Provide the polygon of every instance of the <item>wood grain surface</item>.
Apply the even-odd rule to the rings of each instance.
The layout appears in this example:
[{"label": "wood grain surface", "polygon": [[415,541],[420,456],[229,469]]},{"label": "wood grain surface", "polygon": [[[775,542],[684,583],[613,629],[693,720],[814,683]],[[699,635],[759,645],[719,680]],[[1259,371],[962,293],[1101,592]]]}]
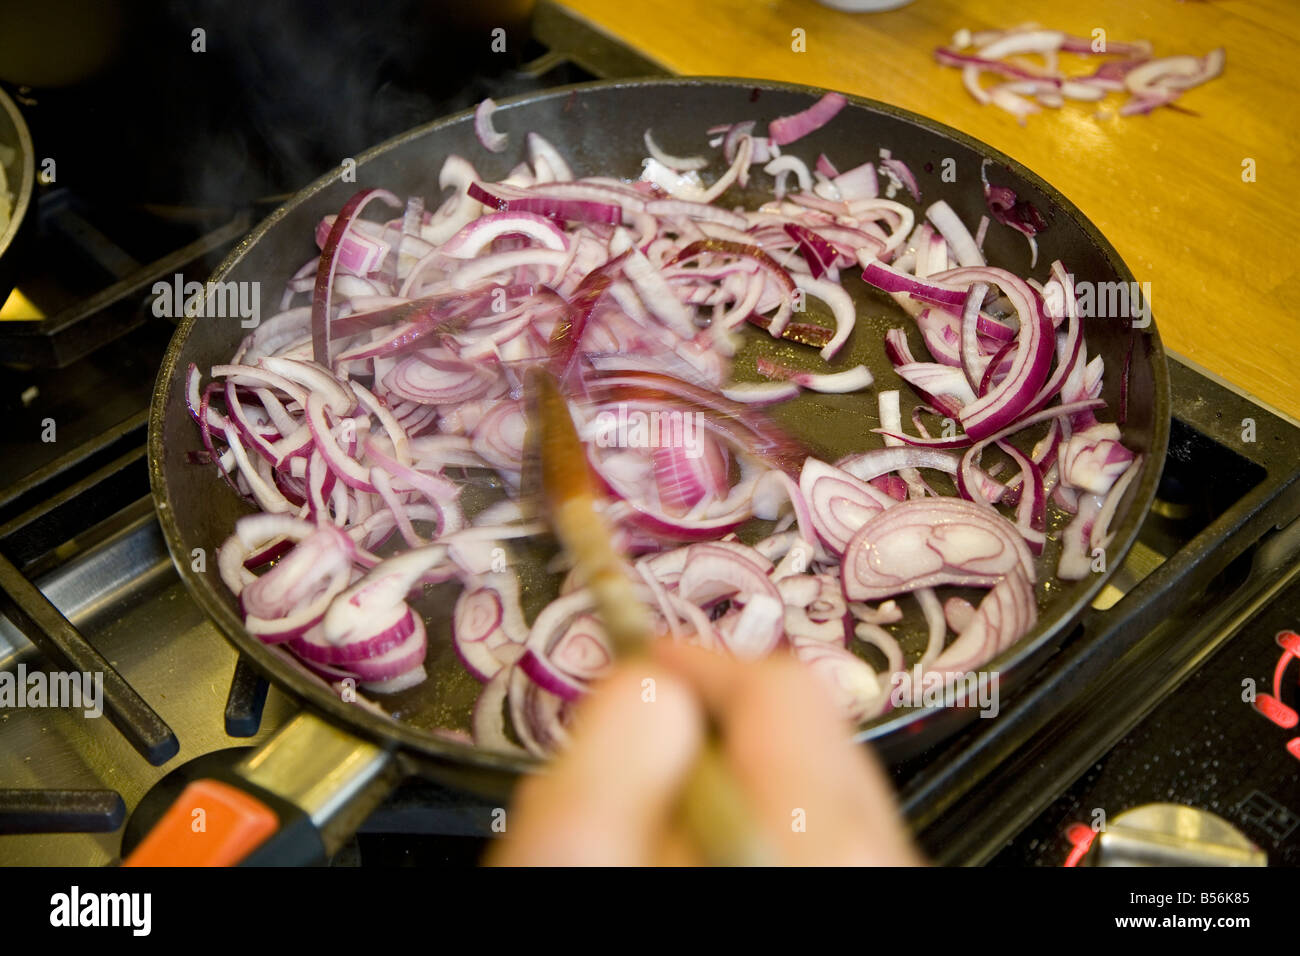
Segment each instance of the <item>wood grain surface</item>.
[{"label": "wood grain surface", "polygon": [[[897,11],[849,14],[804,0],[558,0],[560,5],[676,74],[733,75],[813,84],[894,103],[963,130],[1026,164],[1064,192],[1110,239],[1141,282],[1150,282],[1153,313],[1167,347],[1295,418],[1300,418],[1300,285],[1296,265],[1298,101],[1300,97],[1300,0],[1091,0],[1086,4],[984,0],[918,0]],[[1203,54],[1220,45],[1227,50],[1223,76],[1185,94],[1179,102],[1196,116],[1163,108],[1148,116],[1119,117],[1114,113],[1124,97],[1114,93],[1100,104],[1074,103],[1028,117],[1024,126],[997,107],[978,105],[962,87],[960,71],[937,64],[932,53],[959,29],[1005,27],[1028,22],[1089,37],[1100,27],[1111,41],[1149,39],[1156,55]],[[1090,68],[1080,58],[1062,57],[1067,72]],[[1243,181],[1243,161],[1254,159],[1255,182]],[[806,49],[797,53],[794,30],[802,30]]]}]

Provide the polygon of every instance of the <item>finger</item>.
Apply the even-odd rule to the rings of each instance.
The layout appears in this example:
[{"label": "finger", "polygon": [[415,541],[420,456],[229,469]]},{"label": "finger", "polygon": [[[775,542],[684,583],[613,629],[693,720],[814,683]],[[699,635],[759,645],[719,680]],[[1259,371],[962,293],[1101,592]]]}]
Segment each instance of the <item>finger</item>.
[{"label": "finger", "polygon": [[653,659],[675,673],[687,679],[695,690],[699,693],[711,710],[723,709],[727,699],[732,692],[744,669],[734,657],[677,641],[657,640],[649,646]]},{"label": "finger", "polygon": [[920,862],[903,825],[887,778],[869,750],[852,742],[848,726],[837,713],[817,677],[793,659],[776,657],[750,663],[690,647],[656,646],[656,659],[691,681],[719,719],[727,755],[743,788],[752,796],[754,814],[787,863],[911,864]]},{"label": "finger", "polygon": [[748,784],[760,813],[770,814],[773,827],[779,826],[789,862],[803,864],[906,865],[918,862],[883,770],[868,749],[853,742],[848,728],[815,675],[794,660],[772,659],[737,683],[722,718],[723,732],[740,778]]},{"label": "finger", "polygon": [[695,696],[683,680],[646,659],[623,664],[581,703],[569,747],[544,771],[521,783],[503,841],[491,862],[509,865],[643,865],[656,859],[683,781],[702,743],[703,715]]}]

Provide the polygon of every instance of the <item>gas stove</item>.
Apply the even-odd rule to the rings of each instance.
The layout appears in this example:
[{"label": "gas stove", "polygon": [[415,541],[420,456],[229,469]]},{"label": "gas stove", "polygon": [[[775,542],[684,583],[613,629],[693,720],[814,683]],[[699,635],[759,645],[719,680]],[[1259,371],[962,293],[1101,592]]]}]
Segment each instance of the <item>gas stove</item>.
[{"label": "gas stove", "polygon": [[[0,706],[0,864],[106,865],[118,860],[136,814],[197,768],[233,761],[290,721],[301,707],[247,666],[190,599],[173,569],[153,512],[145,464],[146,413],[154,378],[173,327],[146,307],[153,282],[180,273],[204,275],[277,199],[273,193],[230,208],[142,203],[127,215],[67,186],[44,190],[37,211],[38,254],[5,311],[45,315],[40,321],[0,323],[0,353],[7,365],[0,391],[8,424],[0,464],[0,585],[8,618],[0,620],[0,675],[54,668],[104,671],[103,718],[69,709]],[[1127,561],[1054,655],[1004,703],[996,720],[979,720],[933,749],[890,766],[907,816],[930,858],[940,863],[1050,866],[1126,859],[1121,837],[1197,810],[1213,814],[1240,839],[1240,853],[1273,865],[1300,865],[1300,637],[1300,427],[1177,357],[1171,363],[1173,428],[1159,496]],[[406,782],[374,812],[330,862],[338,866],[471,864],[490,838],[493,806],[476,796],[422,780]],[[544,3],[535,11],[531,57],[474,85],[500,96],[589,78],[657,73],[654,65]],[[448,98],[428,103],[429,119],[472,103]],[[1186,808],[1125,813],[1155,803]]]}]

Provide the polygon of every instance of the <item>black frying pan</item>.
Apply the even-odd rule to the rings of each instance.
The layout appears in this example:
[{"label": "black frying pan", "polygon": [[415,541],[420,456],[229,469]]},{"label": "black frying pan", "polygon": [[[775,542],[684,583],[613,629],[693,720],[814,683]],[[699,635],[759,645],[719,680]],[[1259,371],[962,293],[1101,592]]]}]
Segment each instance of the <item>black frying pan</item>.
[{"label": "black frying pan", "polygon": [[[262,315],[276,312],[284,278],[314,252],[314,225],[364,186],[383,186],[401,195],[420,194],[437,207],[436,171],[449,152],[470,157],[485,180],[503,178],[523,156],[524,133],[534,129],[553,141],[580,175],[637,176],[644,151],[641,134],[650,126],[664,150],[678,154],[703,151],[705,128],[744,119],[767,120],[806,108],[821,92],[794,85],[731,79],[655,79],[584,84],[504,102],[494,123],[512,136],[504,154],[489,154],[477,144],[468,112],[430,124],[374,148],[358,158],[356,182],[319,179],[267,219],[220,265],[215,280],[260,281]],[[244,630],[234,600],[219,579],[212,555],[250,505],[238,499],[210,467],[191,464],[187,456],[201,445],[184,400],[185,371],[191,361],[204,370],[229,359],[245,332],[237,319],[187,318],[177,331],[160,374],[150,420],[150,470],[160,521],[181,576],[196,599],[238,649],[274,681],[346,732],[393,751],[402,769],[480,791],[502,792],[530,762],[477,749],[441,731],[464,729],[478,685],[462,670],[449,644],[446,594],[435,595],[423,605],[429,622],[428,682],[378,701],[388,715],[342,700],[286,653],[263,644]],[[979,173],[982,159],[991,159],[990,178],[1034,204],[1050,224],[1039,236],[1038,278],[1059,257],[1080,281],[1129,283],[1133,276],[1112,247],[1063,195],[1009,157],[934,121],[873,101],[850,97],[850,104],[833,122],[789,148],[809,160],[822,150],[843,169],[874,157],[885,146],[915,170],[925,204],[944,198],[969,225],[986,213]],[[1052,650],[1123,560],[1155,494],[1169,434],[1169,390],[1164,352],[1154,325],[1136,331],[1127,319],[1105,318],[1085,322],[1089,354],[1105,356],[1105,395],[1112,417],[1119,401],[1120,370],[1130,354],[1125,444],[1146,456],[1147,465],[1118,508],[1106,571],[1077,582],[1054,581],[1055,547],[1046,550],[1039,589],[1040,616],[1037,626],[987,668],[1000,672],[1003,692],[1032,672],[1034,664]],[[810,397],[778,412],[817,452],[830,459],[877,445],[875,388],[870,394]],[[877,388],[900,388],[906,404],[915,399],[884,358],[882,339],[888,327],[913,327],[892,302],[852,277],[844,283],[859,305],[859,325],[837,365],[866,361],[877,375]],[[975,709],[897,710],[860,730],[891,756],[918,752],[949,733],[976,713]],[[1030,275],[1028,246],[1020,234],[994,222],[984,243],[989,262]],[[195,548],[209,555],[205,573],[192,570]],[[948,159],[955,161],[956,182],[944,182],[942,174]]]}]

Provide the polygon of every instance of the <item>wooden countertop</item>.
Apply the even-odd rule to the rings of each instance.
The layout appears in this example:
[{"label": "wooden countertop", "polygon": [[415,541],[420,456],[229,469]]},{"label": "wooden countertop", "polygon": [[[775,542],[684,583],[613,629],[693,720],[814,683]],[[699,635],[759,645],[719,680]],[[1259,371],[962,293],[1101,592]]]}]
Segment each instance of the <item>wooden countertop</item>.
[{"label": "wooden countertop", "polygon": [[[1087,5],[981,0],[918,0],[898,11],[851,15],[803,0],[559,0],[559,5],[677,74],[745,76],[805,83],[887,101],[962,129],[1026,164],[1067,194],[1111,241],[1140,281],[1150,281],[1153,314],[1167,347],[1297,419],[1300,415],[1300,281],[1295,263],[1300,171],[1296,143],[1300,81],[1300,7],[1292,0],[1146,0],[1095,0]],[[1008,27],[1027,21],[1085,36],[1102,27],[1111,41],[1150,39],[1155,55],[1204,54],[1218,45],[1227,48],[1224,75],[1183,95],[1178,104],[1199,113],[1195,116],[1161,108],[1149,116],[1098,118],[1098,104],[1072,103],[1028,117],[1025,127],[997,107],[979,105],[963,90],[960,71],[936,64],[931,52],[960,28]],[[806,52],[793,52],[792,30],[805,30]],[[1243,182],[1243,161],[1255,159],[1256,182]],[[1123,99],[1114,94],[1102,106],[1112,109]]]}]

